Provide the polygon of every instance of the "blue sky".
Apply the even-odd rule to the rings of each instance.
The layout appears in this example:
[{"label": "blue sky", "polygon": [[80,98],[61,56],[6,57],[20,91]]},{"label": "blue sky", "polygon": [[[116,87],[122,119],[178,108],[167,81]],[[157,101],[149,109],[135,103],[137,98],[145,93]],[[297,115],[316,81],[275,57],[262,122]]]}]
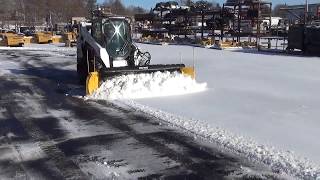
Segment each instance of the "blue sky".
[{"label": "blue sky", "polygon": [[[154,6],[157,2],[166,1],[168,0],[122,0],[123,2],[126,6],[133,5],[139,6],[145,8],[145,9],[149,9]],[[292,4],[302,4],[306,1],[304,0],[271,0],[272,3],[275,4],[283,3]],[[319,3],[320,1],[320,0],[308,0],[310,4],[311,3]],[[219,3],[221,4],[225,2],[225,0],[214,0],[214,1]],[[96,0],[99,2],[104,2],[104,0]],[[212,1],[213,0],[208,0],[208,1]]]}]

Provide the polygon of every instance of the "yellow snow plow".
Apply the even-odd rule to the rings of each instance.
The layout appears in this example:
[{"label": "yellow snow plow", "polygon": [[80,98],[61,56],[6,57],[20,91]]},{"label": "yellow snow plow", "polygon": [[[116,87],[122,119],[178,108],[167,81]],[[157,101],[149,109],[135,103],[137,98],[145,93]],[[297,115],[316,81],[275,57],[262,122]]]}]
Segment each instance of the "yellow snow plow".
[{"label": "yellow snow plow", "polygon": [[193,79],[195,79],[196,74],[195,73],[195,68],[193,67],[183,67],[185,68],[181,68],[182,75],[183,74],[184,74],[191,77]]}]

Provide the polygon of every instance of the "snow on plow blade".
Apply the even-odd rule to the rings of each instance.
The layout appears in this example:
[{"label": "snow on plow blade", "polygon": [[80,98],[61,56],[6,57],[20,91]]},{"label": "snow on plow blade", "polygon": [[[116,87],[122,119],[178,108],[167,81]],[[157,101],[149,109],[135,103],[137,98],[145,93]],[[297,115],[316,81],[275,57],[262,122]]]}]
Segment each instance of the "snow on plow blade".
[{"label": "snow on plow blade", "polygon": [[197,83],[192,77],[184,75],[181,68],[176,70],[171,72],[167,71],[146,71],[135,71],[140,73],[135,73],[123,74],[110,77],[101,83],[99,88],[91,95],[90,95],[85,98],[92,99],[108,100],[123,99],[131,99],[150,98],[166,96],[173,96],[182,95],[201,92],[206,90],[207,83]]},{"label": "snow on plow blade", "polygon": [[100,71],[99,77],[102,81],[99,84],[99,89],[97,86],[91,87],[87,80],[87,96],[94,99],[120,99],[127,98],[131,99],[151,97],[187,94],[202,91],[206,89],[206,83],[200,84],[195,82],[195,72],[193,67],[187,67],[183,64],[172,64],[170,65],[155,65],[141,66],[133,68],[124,67],[114,68],[109,68],[104,71]]},{"label": "snow on plow blade", "polygon": [[174,72],[176,71],[188,76],[191,76],[194,80],[195,74],[194,68],[190,67],[187,67],[183,64],[168,64],[166,65],[153,65],[132,67],[120,67],[108,68],[107,70],[100,72],[101,74],[100,78],[104,79],[120,75],[132,74],[149,73],[157,72],[158,71],[163,72],[167,71],[170,72]]}]

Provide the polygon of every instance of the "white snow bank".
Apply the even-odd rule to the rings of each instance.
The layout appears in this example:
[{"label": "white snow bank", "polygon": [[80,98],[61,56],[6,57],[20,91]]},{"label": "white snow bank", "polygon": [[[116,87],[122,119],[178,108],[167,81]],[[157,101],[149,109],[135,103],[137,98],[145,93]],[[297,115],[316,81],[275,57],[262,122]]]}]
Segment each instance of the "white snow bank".
[{"label": "white snow bank", "polygon": [[69,47],[65,47],[64,43],[50,44],[35,44],[31,43],[33,44],[26,44],[25,46],[21,47],[12,47],[0,46],[0,50],[20,50],[24,51],[28,50],[35,51],[52,51],[71,52],[75,52],[76,50],[76,48],[75,47],[71,48]]},{"label": "white snow bank", "polygon": [[98,90],[88,97],[90,99],[110,99],[108,100],[117,99],[135,99],[152,97],[167,96],[186,94],[199,92],[206,90],[206,83],[198,83],[190,77],[177,72],[169,73],[171,72],[155,72],[148,74],[138,74],[122,75],[111,79],[103,83]]},{"label": "white snow bank", "polygon": [[[198,120],[200,124],[207,124],[213,127],[219,127],[240,137],[249,138],[258,144],[270,147],[284,153],[277,156],[270,154],[275,160],[280,156],[287,157],[285,153],[290,152],[292,159],[308,158],[295,172],[303,177],[304,171],[316,177],[320,176],[320,145],[319,141],[320,133],[319,109],[320,99],[319,93],[320,89],[320,72],[319,68],[320,62],[318,57],[289,56],[254,51],[246,53],[241,50],[223,51],[201,48],[195,48],[195,61],[197,73],[197,80],[208,83],[208,89],[203,93],[174,97],[142,99],[136,100],[138,103],[176,115]],[[171,63],[179,60],[179,53],[183,55],[183,62],[190,65],[193,61],[192,47],[182,46],[163,46],[141,45],[142,49],[151,52],[153,63]],[[282,164],[288,169],[293,169],[289,166],[297,164],[290,160],[287,164]],[[316,164],[309,168],[305,168],[311,164]]]},{"label": "white snow bank", "polygon": [[223,147],[228,150],[240,155],[243,155],[253,161],[263,162],[271,167],[273,171],[278,172],[282,174],[284,172],[290,175],[293,175],[305,179],[320,179],[320,168],[307,160],[308,159],[297,157],[292,151],[282,151],[270,146],[260,144],[251,139],[231,133],[231,132],[219,127],[214,127],[201,121],[176,115],[143,105],[131,100],[123,100],[119,101],[112,101],[119,106],[127,106],[132,107],[163,121],[174,127],[181,128],[194,135],[194,138],[200,137],[213,142]]}]

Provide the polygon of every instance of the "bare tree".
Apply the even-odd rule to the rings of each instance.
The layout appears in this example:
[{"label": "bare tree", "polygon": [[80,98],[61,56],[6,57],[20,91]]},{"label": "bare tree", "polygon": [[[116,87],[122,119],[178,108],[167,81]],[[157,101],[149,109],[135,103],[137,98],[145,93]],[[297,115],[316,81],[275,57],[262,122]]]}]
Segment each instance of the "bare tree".
[{"label": "bare tree", "polygon": [[105,0],[105,3],[104,1],[103,5],[108,7],[110,8],[112,13],[114,14],[125,15],[127,13],[126,10],[126,9],[121,0]]},{"label": "bare tree", "polygon": [[289,7],[285,4],[278,4],[273,8],[272,12],[272,16],[285,17],[286,12],[283,10],[280,9],[282,8]]},{"label": "bare tree", "polygon": [[96,0],[87,0],[87,4],[86,7],[88,11],[88,13],[87,17],[90,17],[93,10],[95,9],[96,5]]},{"label": "bare tree", "polygon": [[129,6],[127,9],[129,14],[131,15],[140,14],[146,13],[146,10],[141,7],[137,6]]},{"label": "bare tree", "polygon": [[145,13],[145,9],[144,9],[141,7],[137,6],[133,6],[125,7],[121,0],[104,0],[106,1],[102,4],[105,6],[110,8],[112,13],[115,14],[122,15],[133,16],[134,14]]},{"label": "bare tree", "polygon": [[181,0],[181,5],[192,7],[191,6],[195,3],[191,0]]},{"label": "bare tree", "polygon": [[[24,24],[30,26],[43,24],[44,20],[49,19],[53,24],[61,22],[67,22],[71,20],[71,17],[77,16],[78,17],[89,17],[90,13],[94,8],[97,0],[0,0],[0,19],[1,17],[11,15],[11,20],[18,20],[24,22]],[[16,18],[19,17],[19,19]]]}]

